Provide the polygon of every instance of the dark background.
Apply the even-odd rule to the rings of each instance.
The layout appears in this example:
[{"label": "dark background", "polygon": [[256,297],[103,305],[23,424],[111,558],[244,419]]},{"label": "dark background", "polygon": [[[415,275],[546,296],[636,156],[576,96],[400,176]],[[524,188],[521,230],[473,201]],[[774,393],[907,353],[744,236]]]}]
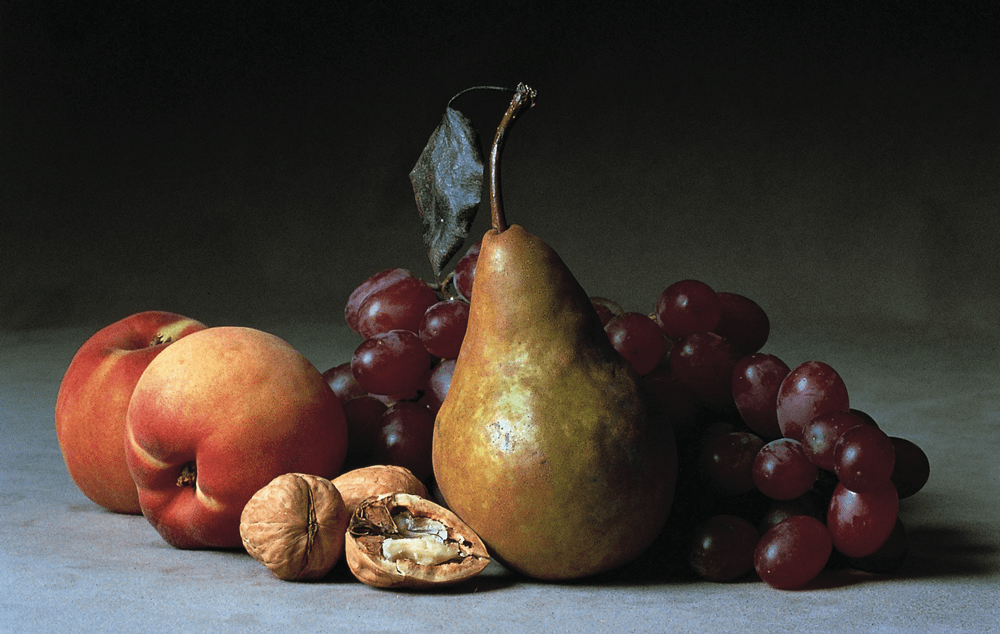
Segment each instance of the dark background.
[{"label": "dark background", "polygon": [[[990,3],[779,3],[751,10],[742,3],[431,2],[275,3],[154,1],[97,3],[0,2],[0,330],[105,325],[140,309],[177,311],[213,325],[340,321],[348,293],[369,274],[397,265],[431,278],[408,174],[451,96],[470,85],[530,83],[539,93],[539,103],[515,128],[503,159],[507,217],[551,243],[591,293],[616,298],[630,310],[649,311],[665,285],[689,277],[753,297],[783,329],[827,321],[939,326],[966,331],[996,327],[1000,290],[996,244],[1000,231],[999,11]],[[476,92],[454,102],[490,140],[509,98],[499,92]],[[474,234],[485,230],[488,213],[481,212]]]}]

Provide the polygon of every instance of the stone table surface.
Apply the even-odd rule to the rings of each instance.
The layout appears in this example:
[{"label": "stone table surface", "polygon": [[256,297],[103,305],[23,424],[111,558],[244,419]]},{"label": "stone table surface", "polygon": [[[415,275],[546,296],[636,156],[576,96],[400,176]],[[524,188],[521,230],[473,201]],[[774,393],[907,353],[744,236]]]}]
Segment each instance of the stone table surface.
[{"label": "stone table surface", "polygon": [[[355,581],[342,567],[321,583],[281,582],[243,552],[179,551],[164,543],[143,517],[113,514],[94,505],[74,486],[63,463],[53,426],[53,410],[59,382],[74,352],[93,331],[77,328],[0,332],[0,582],[0,632],[152,631],[423,632],[768,632],[791,631],[856,632],[982,632],[1000,629],[1000,522],[998,441],[1000,437],[1000,337],[991,333],[957,333],[860,322],[811,326],[794,334],[783,333],[764,348],[793,365],[812,358],[828,362],[846,379],[853,405],[870,412],[890,434],[905,437],[924,447],[933,467],[929,483],[919,494],[902,502],[900,513],[909,531],[910,555],[900,571],[889,576],[831,571],[807,587],[793,592],[772,589],[755,577],[724,584],[625,573],[573,583],[540,583],[519,577],[494,564],[470,584],[446,591],[416,593],[376,590]],[[357,342],[340,324],[272,324],[268,330],[288,340],[321,369],[343,361]]]}]

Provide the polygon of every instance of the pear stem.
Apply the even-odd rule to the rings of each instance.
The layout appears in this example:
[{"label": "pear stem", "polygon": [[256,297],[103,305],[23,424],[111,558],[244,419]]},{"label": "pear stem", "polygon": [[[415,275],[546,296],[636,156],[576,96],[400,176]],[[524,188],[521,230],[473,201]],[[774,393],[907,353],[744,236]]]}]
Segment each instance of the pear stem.
[{"label": "pear stem", "polygon": [[509,106],[498,127],[491,149],[489,160],[489,196],[491,212],[492,228],[498,232],[504,232],[508,227],[504,212],[501,186],[500,159],[506,136],[517,116],[523,111],[533,106],[537,95],[536,91],[523,83],[519,83]]}]

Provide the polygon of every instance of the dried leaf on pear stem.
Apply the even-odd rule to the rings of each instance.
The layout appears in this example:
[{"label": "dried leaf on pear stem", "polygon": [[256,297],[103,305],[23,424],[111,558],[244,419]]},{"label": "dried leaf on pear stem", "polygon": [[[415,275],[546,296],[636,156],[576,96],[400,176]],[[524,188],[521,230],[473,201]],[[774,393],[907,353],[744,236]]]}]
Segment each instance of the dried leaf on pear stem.
[{"label": "dried leaf on pear stem", "polygon": [[467,116],[448,106],[441,122],[434,131],[409,175],[424,229],[423,239],[435,274],[439,280],[445,266],[463,245],[473,223],[484,192],[484,164],[479,136]]},{"label": "dried leaf on pear stem", "polygon": [[449,510],[429,500],[405,493],[397,493],[372,497],[361,503],[353,515],[346,535],[345,554],[352,573],[361,581],[372,586],[384,588],[428,588],[445,586],[463,582],[479,574],[489,563],[490,559],[484,544],[475,532]]},{"label": "dried leaf on pear stem", "polygon": [[241,514],[240,533],[247,552],[271,571],[275,577],[285,580],[306,580],[322,578],[336,565],[343,553],[346,530],[351,516],[337,488],[327,479],[312,475],[297,473],[289,473],[277,477],[251,497]]}]

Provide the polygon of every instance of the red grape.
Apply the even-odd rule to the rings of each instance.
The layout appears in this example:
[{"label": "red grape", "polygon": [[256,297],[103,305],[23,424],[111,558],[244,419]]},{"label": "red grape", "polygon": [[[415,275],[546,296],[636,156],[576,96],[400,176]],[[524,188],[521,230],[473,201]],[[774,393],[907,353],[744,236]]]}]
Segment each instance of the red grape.
[{"label": "red grape", "polygon": [[712,331],[718,324],[721,317],[722,309],[718,296],[712,288],[703,282],[695,280],[682,280],[667,287],[660,295],[655,310],[656,320],[663,333],[670,339],[676,341],[685,336],[694,333],[707,333]]},{"label": "red grape", "polygon": [[432,442],[435,414],[423,404],[406,401],[394,403],[383,415],[382,424],[373,447],[372,458],[374,464],[396,465],[407,468],[420,480],[426,480],[432,473]]},{"label": "red grape", "polygon": [[417,333],[426,310],[438,301],[437,293],[421,278],[409,277],[397,281],[370,294],[363,302],[357,316],[357,332],[367,338],[392,330],[408,330]]},{"label": "red grape", "polygon": [[880,488],[890,481],[895,461],[895,448],[890,438],[879,428],[868,425],[858,425],[843,432],[837,442],[834,453],[835,472],[842,485],[851,490],[859,493],[871,491]]},{"label": "red grape", "polygon": [[759,351],[767,341],[770,330],[769,318],[763,309],[753,300],[735,293],[719,292],[717,296],[721,306],[721,316],[718,324],[712,331],[731,342],[743,354],[749,354]]},{"label": "red grape", "polygon": [[754,551],[760,536],[756,528],[745,519],[732,515],[717,515],[706,520],[696,528],[688,555],[688,562],[696,574],[705,579],[718,582],[730,581],[738,578],[753,570]]},{"label": "red grape", "polygon": [[875,427],[879,427],[877,421],[869,414],[859,409],[851,408],[849,411],[859,417],[867,424]]},{"label": "red grape", "polygon": [[476,268],[478,261],[478,257],[481,247],[481,240],[472,245],[458,261],[453,272],[453,283],[456,289],[463,298],[467,301],[471,301]]},{"label": "red grape", "polygon": [[345,308],[345,317],[347,324],[353,331],[358,332],[358,317],[363,303],[370,295],[402,279],[414,277],[413,273],[406,269],[400,268],[390,268],[382,271],[371,276],[354,289],[347,301]]},{"label": "red grape", "polygon": [[787,438],[782,438],[770,441],[758,452],[753,465],[753,480],[758,489],[769,498],[777,500],[791,500],[804,494],[812,488],[818,476],[818,467],[807,458],[799,441]]},{"label": "red grape", "polygon": [[827,524],[836,549],[849,557],[864,557],[872,554],[885,543],[893,529],[898,518],[898,495],[891,481],[878,490],[862,493],[853,492],[839,483],[835,489],[831,498],[827,513]]},{"label": "red grape", "polygon": [[470,307],[467,302],[460,300],[446,300],[438,302],[427,308],[419,326],[419,336],[424,345],[432,355],[445,359],[454,359],[458,356],[467,328]]},{"label": "red grape", "polygon": [[843,380],[830,365],[816,361],[807,361],[794,368],[782,382],[779,391],[777,401],[777,414],[779,425],[784,436],[798,440],[802,439],[804,427],[817,416],[833,411],[849,411],[849,402],[847,389]]},{"label": "red grape", "polygon": [[366,394],[366,392],[357,382],[351,370],[351,362],[345,362],[329,369],[322,373],[322,374],[338,399],[343,404],[353,398]]},{"label": "red grape", "polygon": [[761,438],[749,432],[731,432],[713,436],[707,439],[700,453],[699,469],[703,481],[715,492],[727,495],[734,495],[748,492],[754,489],[754,480],[752,472],[755,456],[765,443]]},{"label": "red grape", "polygon": [[756,353],[743,358],[736,364],[732,376],[732,388],[735,405],[743,420],[751,430],[766,438],[778,438],[782,436],[777,417],[777,396],[781,383],[791,370],[782,360],[773,355],[761,353]]},{"label": "red grape", "polygon": [[830,533],[821,521],[806,515],[794,515],[778,523],[763,535],[756,548],[754,558],[754,567],[761,579],[771,586],[780,589],[792,589],[800,587],[817,577],[826,566],[832,552],[832,543]]},{"label": "red grape", "polygon": [[439,409],[445,398],[449,389],[456,362],[454,359],[439,362],[433,369],[427,382],[426,397],[428,407],[435,412]]},{"label": "red grape", "polygon": [[853,411],[833,411],[816,417],[803,428],[802,441],[805,453],[814,464],[827,471],[833,472],[835,468],[835,450],[837,442],[842,434],[849,429],[861,425],[867,425],[866,420]]},{"label": "red grape", "polygon": [[423,389],[430,374],[432,357],[423,345],[418,335],[413,332],[405,330],[393,330],[367,339],[356,348],[351,361],[352,371],[359,385],[372,394],[387,395],[411,394]]},{"label": "red grape", "polygon": [[646,315],[636,312],[626,312],[612,318],[605,327],[605,331],[615,349],[628,361],[640,376],[647,374],[657,367],[663,359],[666,351],[663,335],[656,323]]},{"label": "red grape", "polygon": [[826,506],[818,503],[815,495],[806,494],[790,500],[776,500],[769,506],[762,519],[758,528],[762,534],[781,521],[795,515],[806,515],[821,521],[825,519]]},{"label": "red grape", "polygon": [[885,574],[897,571],[906,558],[909,548],[906,529],[902,521],[897,519],[895,526],[883,545],[878,548],[874,553],[863,557],[850,557],[846,558],[847,563],[853,568],[867,572],[878,574]]},{"label": "red grape", "polygon": [[726,409],[733,406],[732,376],[736,365],[740,359],[739,352],[728,342],[714,333],[695,333],[684,337],[676,342],[670,350],[668,357],[672,375],[684,385],[690,389],[709,406],[718,409]]},{"label": "red grape", "polygon": [[923,488],[929,478],[930,470],[929,460],[925,452],[916,444],[903,438],[895,437],[890,437],[895,449],[895,462],[891,480],[896,487],[899,498],[903,499],[913,495]]}]

